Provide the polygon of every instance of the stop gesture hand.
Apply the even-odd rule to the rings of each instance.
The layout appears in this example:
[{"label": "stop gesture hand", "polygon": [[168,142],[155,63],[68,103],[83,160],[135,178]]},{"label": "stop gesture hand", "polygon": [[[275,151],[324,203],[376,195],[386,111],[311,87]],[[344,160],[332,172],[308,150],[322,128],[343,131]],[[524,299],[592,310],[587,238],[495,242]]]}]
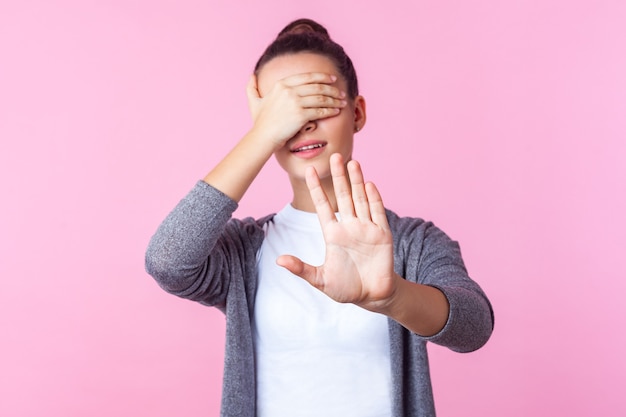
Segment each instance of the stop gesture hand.
[{"label": "stop gesture hand", "polygon": [[339,214],[337,218],[314,168],[309,167],[306,173],[306,181],[321,224],[326,245],[325,264],[316,267],[305,263],[293,256],[285,255],[278,258],[277,263],[296,275],[301,277],[336,301],[344,303],[352,303],[373,311],[381,311],[392,298],[397,287],[398,276],[393,271],[393,241],[381,196],[373,183],[365,183],[359,163],[351,160],[347,165],[347,172],[341,155],[333,154],[330,162],[331,172]]}]

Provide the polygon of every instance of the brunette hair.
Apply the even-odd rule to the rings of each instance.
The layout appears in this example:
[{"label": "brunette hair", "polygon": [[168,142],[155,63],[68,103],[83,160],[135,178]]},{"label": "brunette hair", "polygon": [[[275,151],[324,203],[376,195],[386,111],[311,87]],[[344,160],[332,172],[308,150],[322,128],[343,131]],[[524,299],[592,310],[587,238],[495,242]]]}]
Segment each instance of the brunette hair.
[{"label": "brunette hair", "polygon": [[299,53],[300,52],[310,52],[325,56],[333,62],[347,83],[347,94],[353,100],[358,94],[358,83],[355,69],[351,60],[340,45],[334,42],[330,37],[327,30],[320,24],[310,19],[299,19],[290,23],[283,29],[279,33],[276,38],[266,49],[257,62],[254,71],[257,76],[262,66],[274,58],[282,55]]}]

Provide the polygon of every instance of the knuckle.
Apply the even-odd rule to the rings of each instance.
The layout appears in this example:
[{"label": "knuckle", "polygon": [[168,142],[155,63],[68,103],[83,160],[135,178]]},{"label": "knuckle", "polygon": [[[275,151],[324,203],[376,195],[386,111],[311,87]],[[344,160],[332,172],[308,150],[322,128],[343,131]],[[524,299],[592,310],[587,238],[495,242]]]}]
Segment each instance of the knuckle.
[{"label": "knuckle", "polygon": [[356,203],[364,204],[369,202],[368,201],[366,197],[363,195],[359,194],[357,195],[353,195],[353,198]]},{"label": "knuckle", "polygon": [[290,89],[285,89],[284,92],[286,98],[292,100],[296,99],[298,96],[298,94],[293,89],[289,88]]},{"label": "knuckle", "polygon": [[339,188],[335,190],[337,197],[346,198],[351,198],[352,196],[352,194],[350,190],[346,188]]}]

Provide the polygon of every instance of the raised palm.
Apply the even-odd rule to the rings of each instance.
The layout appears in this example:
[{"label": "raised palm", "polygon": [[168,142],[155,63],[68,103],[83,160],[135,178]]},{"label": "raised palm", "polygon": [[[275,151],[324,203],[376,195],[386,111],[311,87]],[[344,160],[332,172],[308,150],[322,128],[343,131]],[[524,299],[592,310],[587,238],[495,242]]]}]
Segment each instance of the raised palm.
[{"label": "raised palm", "polygon": [[297,258],[286,255],[279,257],[278,264],[285,267],[295,274],[301,277],[333,299],[339,302],[356,304],[364,308],[375,311],[380,310],[395,292],[395,276],[393,268],[393,243],[383,203],[379,193],[374,184],[364,182],[360,166],[356,161],[350,161],[348,165],[349,179],[341,156],[336,154],[331,157],[331,173],[339,214],[337,218],[329,200],[321,185],[320,180],[314,168],[308,168],[306,175],[306,181],[321,224],[326,245],[325,264],[316,267],[302,262]]}]

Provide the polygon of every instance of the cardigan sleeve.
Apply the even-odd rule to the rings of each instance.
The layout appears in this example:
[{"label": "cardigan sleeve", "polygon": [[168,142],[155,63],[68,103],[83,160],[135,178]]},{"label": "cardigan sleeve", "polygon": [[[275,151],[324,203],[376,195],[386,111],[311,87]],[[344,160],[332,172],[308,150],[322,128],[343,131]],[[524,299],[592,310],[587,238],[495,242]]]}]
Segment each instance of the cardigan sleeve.
[{"label": "cardigan sleeve", "polygon": [[449,348],[458,352],[468,352],[476,350],[483,346],[490,337],[493,330],[494,318],[492,306],[482,288],[469,276],[463,261],[458,243],[450,239],[445,233],[430,222],[412,218],[399,218],[391,213],[390,223],[396,231],[394,239],[396,272],[410,281],[435,287],[442,291],[448,300],[450,308],[448,319],[442,330],[434,335],[423,339]]},{"label": "cardigan sleeve", "polygon": [[202,181],[198,181],[194,188],[181,200],[160,225],[150,240],[145,257],[145,269],[164,290],[180,297],[200,302],[207,305],[224,306],[231,277],[229,265],[235,262],[245,262],[240,257],[245,255],[248,251],[240,250],[245,240],[241,235],[241,221],[231,220],[232,214],[237,207],[237,203],[218,190]]}]

